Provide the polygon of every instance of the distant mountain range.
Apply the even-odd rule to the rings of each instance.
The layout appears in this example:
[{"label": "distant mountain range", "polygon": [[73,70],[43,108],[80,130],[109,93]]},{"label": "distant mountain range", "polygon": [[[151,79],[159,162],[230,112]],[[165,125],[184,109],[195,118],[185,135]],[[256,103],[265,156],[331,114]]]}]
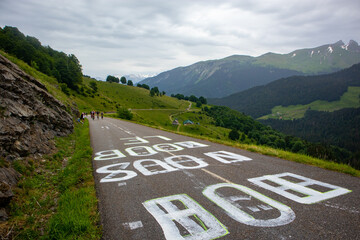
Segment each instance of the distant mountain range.
[{"label": "distant mountain range", "polygon": [[[132,81],[134,84],[139,82],[147,78],[152,77],[155,75],[143,74],[131,74],[129,75],[125,75],[124,77],[128,80],[132,80]],[[116,76],[120,78],[122,77],[120,76]]]},{"label": "distant mountain range", "polygon": [[219,99],[208,99],[208,103],[216,105],[223,105],[239,111],[256,118],[269,114],[274,107],[279,105],[284,106],[296,105],[300,104],[303,105],[311,103],[318,100],[328,101],[329,102],[339,100],[342,95],[347,91],[349,86],[360,86],[360,64],[356,64],[351,67],[334,73],[311,76],[294,76],[277,80],[263,86],[254,87],[250,89]]},{"label": "distant mountain range", "polygon": [[287,54],[268,53],[257,57],[238,55],[231,56],[223,59],[199,62],[186,67],[179,67],[172,70],[161,73],[156,76],[144,79],[141,83],[151,86],[156,86],[170,94],[180,93],[186,95],[204,96],[210,98],[219,98],[257,86],[264,85],[278,79],[296,75],[304,75],[329,73],[352,66],[352,65],[360,62],[360,47],[357,42],[352,40],[347,44],[341,41],[331,44],[324,45],[316,48],[296,50]]}]

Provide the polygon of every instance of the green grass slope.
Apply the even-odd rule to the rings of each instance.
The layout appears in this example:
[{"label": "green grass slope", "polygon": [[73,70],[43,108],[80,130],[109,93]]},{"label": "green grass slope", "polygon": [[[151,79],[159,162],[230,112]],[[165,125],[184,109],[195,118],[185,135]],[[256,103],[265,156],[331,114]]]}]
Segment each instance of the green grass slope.
[{"label": "green grass slope", "polygon": [[75,94],[73,97],[78,106],[81,111],[87,111],[95,110],[109,112],[116,111],[116,108],[121,106],[126,108],[135,109],[185,109],[189,104],[185,101],[180,101],[174,98],[164,95],[160,97],[159,96],[151,97],[148,90],[138,87],[106,82],[98,81],[84,76],[83,81],[86,89],[90,89],[90,82],[96,82],[98,89],[95,93],[91,92],[83,95],[79,94]]},{"label": "green grass slope", "polygon": [[[0,50],[0,53],[16,64],[24,71],[35,78],[46,86],[47,90],[56,98],[68,106],[70,112],[70,107],[78,107],[80,112],[88,112],[93,110],[98,111],[111,112],[115,112],[117,108],[121,106],[126,108],[135,109],[186,109],[189,104],[187,101],[180,101],[174,98],[165,95],[160,97],[159,96],[151,97],[148,90],[142,88],[114,83],[99,81],[86,77],[83,77],[83,84],[79,87],[80,91],[78,92],[68,89],[69,94],[65,94],[62,90],[60,85],[56,79],[48,76],[38,71],[22,61]],[[97,91],[94,91],[90,86],[91,82],[96,82],[97,87]]]},{"label": "green grass slope", "polygon": [[331,112],[342,109],[347,108],[360,108],[360,87],[348,87],[348,91],[341,96],[340,100],[331,102],[319,100],[313,102],[309,104],[304,105],[298,104],[300,105],[292,105],[284,107],[280,105],[276,106],[272,109],[272,113],[258,118],[259,120],[274,119],[290,120],[295,119],[303,118],[307,110],[310,109],[316,111],[324,111]]}]

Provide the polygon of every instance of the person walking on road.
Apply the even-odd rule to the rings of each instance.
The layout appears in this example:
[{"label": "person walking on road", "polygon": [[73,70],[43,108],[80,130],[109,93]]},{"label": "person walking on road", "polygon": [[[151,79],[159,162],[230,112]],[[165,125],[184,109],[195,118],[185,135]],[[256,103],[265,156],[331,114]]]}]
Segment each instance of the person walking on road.
[{"label": "person walking on road", "polygon": [[94,121],[95,119],[95,113],[94,109],[91,113],[91,117]]}]

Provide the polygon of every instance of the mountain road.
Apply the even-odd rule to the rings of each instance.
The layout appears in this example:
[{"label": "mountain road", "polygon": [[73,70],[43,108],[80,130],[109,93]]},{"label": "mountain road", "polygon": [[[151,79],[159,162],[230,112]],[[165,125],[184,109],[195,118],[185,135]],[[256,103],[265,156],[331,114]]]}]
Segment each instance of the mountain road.
[{"label": "mountain road", "polygon": [[360,239],[360,178],[315,167],[263,155],[227,146],[171,133],[120,120],[108,118],[93,120],[89,118],[91,142],[93,150],[93,167],[101,220],[104,232],[103,239],[202,239]]}]

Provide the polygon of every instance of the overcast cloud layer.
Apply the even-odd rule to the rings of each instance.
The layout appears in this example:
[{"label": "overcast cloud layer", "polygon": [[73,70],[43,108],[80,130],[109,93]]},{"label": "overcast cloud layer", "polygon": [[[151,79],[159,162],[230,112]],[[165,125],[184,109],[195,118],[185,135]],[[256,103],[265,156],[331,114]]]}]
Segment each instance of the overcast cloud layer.
[{"label": "overcast cloud layer", "polygon": [[204,1],[186,0],[179,1],[167,0],[130,0],[126,1],[108,0],[0,0],[0,27],[11,26],[18,27],[24,34],[36,37],[45,45],[49,45],[54,49],[76,55],[83,66],[84,74],[105,79],[107,75],[148,74],[159,73],[176,67],[189,65],[198,61],[221,58],[235,54],[257,56],[268,52],[287,53],[296,49],[314,47],[342,40],[346,43],[351,39],[360,40],[360,0],[303,0],[299,1],[279,0],[266,1],[256,0],[208,0]]}]

